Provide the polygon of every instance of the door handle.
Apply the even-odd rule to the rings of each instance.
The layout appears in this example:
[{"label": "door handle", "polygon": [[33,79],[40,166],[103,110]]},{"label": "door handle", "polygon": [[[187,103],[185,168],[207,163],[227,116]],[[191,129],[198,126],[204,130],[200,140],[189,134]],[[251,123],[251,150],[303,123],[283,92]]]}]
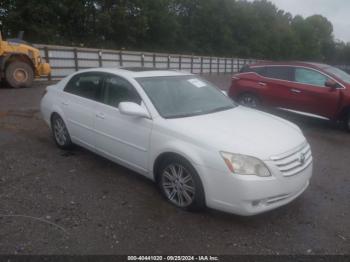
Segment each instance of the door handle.
[{"label": "door handle", "polygon": [[263,82],[258,82],[258,85],[262,86],[266,86],[267,84]]},{"label": "door handle", "polygon": [[70,105],[66,102],[62,102],[61,104],[65,106],[66,106]]},{"label": "door handle", "polygon": [[105,115],[103,113],[99,113],[95,115],[97,116],[96,117],[101,119],[105,119]]},{"label": "door handle", "polygon": [[297,94],[301,93],[301,90],[297,89],[293,89],[295,88],[289,90],[294,93],[299,93]]}]

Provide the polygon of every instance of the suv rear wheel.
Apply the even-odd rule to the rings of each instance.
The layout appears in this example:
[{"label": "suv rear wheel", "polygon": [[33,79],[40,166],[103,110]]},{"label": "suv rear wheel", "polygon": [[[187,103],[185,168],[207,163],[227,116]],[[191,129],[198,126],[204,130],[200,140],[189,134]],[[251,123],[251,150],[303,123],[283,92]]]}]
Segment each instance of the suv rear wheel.
[{"label": "suv rear wheel", "polygon": [[238,103],[241,105],[253,108],[255,108],[259,107],[261,103],[260,102],[259,98],[255,95],[251,93],[244,93],[238,97]]},{"label": "suv rear wheel", "polygon": [[349,133],[350,131],[350,110],[349,110],[346,115],[345,120],[346,127]]}]

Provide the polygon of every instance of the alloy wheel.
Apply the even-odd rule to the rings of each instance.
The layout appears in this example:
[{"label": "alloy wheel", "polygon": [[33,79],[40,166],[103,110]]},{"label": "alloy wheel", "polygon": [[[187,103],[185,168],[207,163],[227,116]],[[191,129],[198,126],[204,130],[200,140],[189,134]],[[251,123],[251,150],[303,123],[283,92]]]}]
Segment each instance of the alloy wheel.
[{"label": "alloy wheel", "polygon": [[239,102],[241,105],[253,108],[259,107],[258,106],[259,103],[256,97],[252,95],[246,94],[247,95],[243,95],[239,100]]},{"label": "alloy wheel", "polygon": [[161,185],[168,200],[174,204],[179,207],[186,207],[192,204],[194,200],[195,196],[195,184],[192,176],[185,167],[179,164],[170,164],[163,170],[162,177]]},{"label": "alloy wheel", "polygon": [[64,123],[62,119],[60,118],[56,118],[54,121],[54,126],[53,124],[54,131],[54,135],[57,142],[60,146],[64,146],[67,143],[68,139],[68,133]]}]

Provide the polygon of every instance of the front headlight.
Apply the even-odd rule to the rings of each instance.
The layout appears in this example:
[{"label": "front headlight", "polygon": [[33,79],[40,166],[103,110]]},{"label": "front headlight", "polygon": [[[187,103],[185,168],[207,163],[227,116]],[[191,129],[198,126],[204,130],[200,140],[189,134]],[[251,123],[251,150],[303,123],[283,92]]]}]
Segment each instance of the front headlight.
[{"label": "front headlight", "polygon": [[226,164],[228,168],[232,173],[242,175],[254,175],[262,177],[266,177],[271,176],[271,174],[269,170],[264,163],[260,160],[254,157],[244,155],[228,153],[226,152],[220,152],[220,153]]}]

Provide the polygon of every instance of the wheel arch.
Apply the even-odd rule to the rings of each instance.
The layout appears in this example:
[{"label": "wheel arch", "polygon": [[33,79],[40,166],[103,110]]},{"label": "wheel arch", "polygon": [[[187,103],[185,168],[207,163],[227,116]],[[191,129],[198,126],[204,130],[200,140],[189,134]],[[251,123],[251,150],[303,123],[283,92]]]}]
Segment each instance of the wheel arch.
[{"label": "wheel arch", "polygon": [[20,53],[12,53],[5,56],[1,59],[1,71],[4,72],[9,64],[10,64],[15,61],[19,61],[24,62],[31,66],[32,69],[35,74],[35,67],[32,60],[26,54]]},{"label": "wheel arch", "polygon": [[[166,150],[158,154],[153,163],[152,172],[154,181],[157,181],[158,177],[158,172],[161,165],[166,159],[173,158],[173,157],[180,158],[187,162],[195,169],[197,173],[199,173],[195,165],[198,161],[197,157],[192,157],[187,153],[181,152],[177,150]],[[203,180],[202,183],[204,182]]]},{"label": "wheel arch", "polygon": [[53,117],[56,115],[58,115],[65,123],[67,128],[68,130],[68,128],[65,117],[64,116],[63,111],[58,108],[54,108],[50,114],[49,117],[49,125],[51,129]]}]

